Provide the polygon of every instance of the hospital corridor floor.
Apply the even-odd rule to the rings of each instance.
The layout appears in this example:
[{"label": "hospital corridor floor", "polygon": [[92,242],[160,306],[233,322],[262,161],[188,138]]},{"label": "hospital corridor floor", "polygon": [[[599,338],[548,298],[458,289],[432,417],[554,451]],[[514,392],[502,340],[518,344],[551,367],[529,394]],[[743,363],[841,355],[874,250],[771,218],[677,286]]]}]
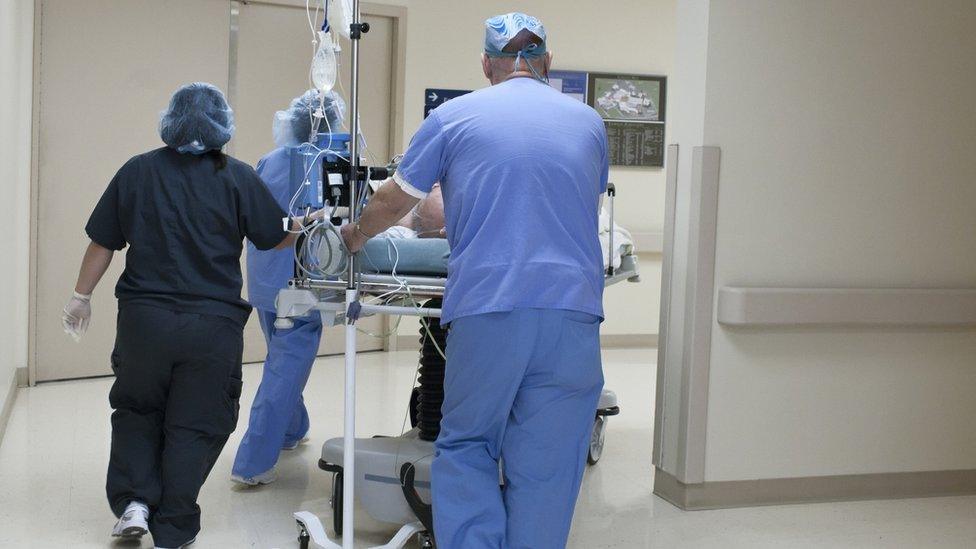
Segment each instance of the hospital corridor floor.
[{"label": "hospital corridor floor", "polygon": [[[684,512],[652,495],[653,471],[650,460],[652,442],[656,351],[652,349],[616,349],[604,351],[606,386],[618,394],[622,413],[610,421],[602,460],[586,471],[569,545],[573,549],[591,548],[942,547],[976,547],[976,497],[966,497],[785,506],[710,511]],[[19,392],[0,451],[0,548],[152,547],[148,536],[139,543],[112,541],[109,536],[114,519],[105,500],[104,488],[109,446],[109,411],[107,397],[111,378],[45,384]],[[234,454],[246,426],[247,413],[260,379],[260,364],[245,365],[241,420],[201,494],[203,529],[194,548],[298,548],[292,512],[308,509],[324,519],[330,515],[329,498],[332,476],[316,468],[322,442],[342,434],[342,357],[319,359],[305,393],[312,422],[309,442],[281,456],[277,483],[255,489],[239,489],[229,478]],[[360,354],[358,435],[399,434],[417,361],[417,351]],[[362,510],[357,515],[361,547],[385,543],[397,527],[371,521]]]}]

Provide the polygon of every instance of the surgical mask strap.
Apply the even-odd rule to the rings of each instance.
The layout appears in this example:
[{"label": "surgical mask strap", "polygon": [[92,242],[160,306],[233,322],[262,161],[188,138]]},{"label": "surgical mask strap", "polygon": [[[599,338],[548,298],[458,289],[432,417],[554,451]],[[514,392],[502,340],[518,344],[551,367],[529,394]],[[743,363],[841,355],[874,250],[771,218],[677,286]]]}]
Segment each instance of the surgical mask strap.
[{"label": "surgical mask strap", "polygon": [[520,50],[516,57],[515,68],[515,72],[519,71],[520,63],[521,59],[525,58],[527,60],[525,62],[529,69],[536,79],[548,85],[549,81],[548,76],[544,77],[540,75],[528,58],[524,56],[525,50]]},{"label": "surgical mask strap", "polygon": [[[535,44],[530,44],[521,50],[515,53],[499,52],[487,54],[491,57],[515,57],[514,73],[519,71],[521,66],[521,61],[524,59],[529,70],[537,80],[548,85],[549,81],[548,76],[542,77],[529,60],[532,58],[537,58],[541,57],[545,54],[545,50],[539,53],[534,52],[539,47]],[[527,55],[531,52],[534,55]]]}]

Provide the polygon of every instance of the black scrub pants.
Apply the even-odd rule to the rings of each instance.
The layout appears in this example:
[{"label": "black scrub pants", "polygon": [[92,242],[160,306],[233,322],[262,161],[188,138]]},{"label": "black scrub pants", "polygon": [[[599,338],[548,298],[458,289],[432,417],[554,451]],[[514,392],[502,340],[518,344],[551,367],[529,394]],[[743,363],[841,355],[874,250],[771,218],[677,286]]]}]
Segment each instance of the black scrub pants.
[{"label": "black scrub pants", "polygon": [[200,509],[197,503],[198,494],[237,421],[241,388],[241,365],[244,328],[226,317],[177,312],[145,305],[123,304],[118,317],[117,337],[111,363],[117,377],[108,398],[113,409],[111,451],[106,490],[109,502],[117,517],[121,515],[130,501],[139,500],[150,508],[150,529],[155,545],[161,547],[178,547],[194,538],[200,530]]}]

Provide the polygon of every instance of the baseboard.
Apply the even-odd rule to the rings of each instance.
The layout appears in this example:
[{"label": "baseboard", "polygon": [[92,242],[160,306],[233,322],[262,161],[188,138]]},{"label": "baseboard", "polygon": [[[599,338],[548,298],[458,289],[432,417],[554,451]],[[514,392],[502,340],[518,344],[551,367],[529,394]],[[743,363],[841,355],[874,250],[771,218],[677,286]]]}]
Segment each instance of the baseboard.
[{"label": "baseboard", "polygon": [[[639,348],[656,348],[658,341],[658,334],[601,334],[601,345],[603,349]],[[407,350],[419,350],[420,346],[419,337],[415,335],[398,335],[390,350],[404,351]]]},{"label": "baseboard", "polygon": [[951,496],[976,494],[976,469],[895,473],[885,473],[730,481],[706,482],[699,484],[685,484],[658,468],[655,473],[654,494],[684,510],[697,510],[791,504]]},{"label": "baseboard", "polygon": [[29,371],[27,367],[21,367],[16,369],[15,378],[18,387],[29,387]]},{"label": "baseboard", "polygon": [[11,378],[10,384],[6,387],[0,389],[6,392],[2,409],[0,409],[0,444],[2,444],[3,439],[9,418],[11,414],[15,399],[16,399],[18,390],[18,381],[21,369],[26,370],[22,368],[18,368],[16,373]]}]

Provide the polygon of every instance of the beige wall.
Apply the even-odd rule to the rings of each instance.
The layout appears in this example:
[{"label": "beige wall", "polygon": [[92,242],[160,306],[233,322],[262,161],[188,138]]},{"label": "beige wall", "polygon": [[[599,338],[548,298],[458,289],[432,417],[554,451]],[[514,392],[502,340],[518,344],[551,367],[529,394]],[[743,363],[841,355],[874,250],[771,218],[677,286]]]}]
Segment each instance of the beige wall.
[{"label": "beige wall", "polygon": [[[976,32],[976,4],[968,0],[876,0],[850,1],[712,0],[707,23],[708,45],[703,140],[722,149],[715,285],[841,287],[976,287],[976,164],[972,159],[976,136]],[[705,481],[976,468],[976,332],[961,330],[740,330],[726,328],[713,324],[707,429]]]},{"label": "beige wall", "polygon": [[[673,69],[675,0],[620,0],[602,3],[574,3],[570,9],[564,0],[538,0],[529,4],[509,1],[477,0],[461,2],[453,0],[405,0],[389,2],[408,6],[409,22],[405,94],[404,133],[406,141],[416,131],[423,118],[423,95],[426,88],[476,89],[487,85],[478,59],[483,46],[483,22],[489,16],[516,10],[525,11],[540,18],[550,34],[550,48],[554,53],[554,69],[643,73],[670,75]],[[612,168],[611,179],[616,184],[620,198],[617,204],[618,223],[637,234],[638,246],[659,247],[664,215],[663,209],[665,173],[663,169]],[[636,284],[623,283],[607,290],[605,301],[607,316],[603,334],[657,334],[660,286],[660,254],[641,255],[643,282]],[[414,323],[404,322],[403,334],[415,334]],[[517,128],[517,120],[511,120],[511,128]]]},{"label": "beige wall", "polygon": [[0,149],[3,159],[0,163],[0,253],[7,266],[0,271],[0,412],[4,407],[15,369],[27,366],[28,326],[29,240],[31,136],[30,124],[32,104],[31,92],[33,37],[33,0],[9,0],[0,3],[0,105]]}]

